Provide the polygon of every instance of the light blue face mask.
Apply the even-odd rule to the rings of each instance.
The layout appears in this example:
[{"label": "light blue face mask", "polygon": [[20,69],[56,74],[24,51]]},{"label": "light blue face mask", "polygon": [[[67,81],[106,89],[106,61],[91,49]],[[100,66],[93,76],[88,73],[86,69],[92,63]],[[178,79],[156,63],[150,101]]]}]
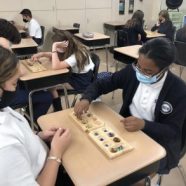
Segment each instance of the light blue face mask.
[{"label": "light blue face mask", "polygon": [[159,80],[161,76],[155,75],[151,77],[149,77],[137,71],[136,72],[136,76],[139,82],[146,84],[151,84],[155,83]]}]

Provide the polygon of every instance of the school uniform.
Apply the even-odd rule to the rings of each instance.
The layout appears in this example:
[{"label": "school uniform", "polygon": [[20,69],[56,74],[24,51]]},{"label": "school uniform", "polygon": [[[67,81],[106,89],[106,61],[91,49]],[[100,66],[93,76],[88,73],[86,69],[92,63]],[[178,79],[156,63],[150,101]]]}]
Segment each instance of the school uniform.
[{"label": "school uniform", "polygon": [[36,135],[32,131],[28,123],[24,117],[9,107],[6,107],[0,111],[0,163],[1,167],[0,172],[0,185],[5,185],[23,186],[27,185],[28,186],[39,186],[36,180],[45,163],[48,149],[42,140]]},{"label": "school uniform", "polygon": [[[136,24],[132,27],[128,28],[124,28],[124,30],[126,30],[128,34],[128,44],[131,45],[141,44],[146,41],[146,33],[143,28],[142,25],[138,24]],[[141,36],[141,40],[139,41],[138,37],[139,33]]]},{"label": "school uniform", "polygon": [[38,22],[33,18],[27,23],[27,26],[26,26],[28,29],[29,36],[30,36],[35,40],[37,44],[40,44],[42,39],[42,33],[41,28]]},{"label": "school uniform", "polygon": [[[50,92],[48,91],[38,91],[32,95],[33,113],[34,121],[37,121],[37,118],[47,113],[52,103],[52,96]],[[14,98],[9,104],[9,106],[13,108],[13,109],[19,107],[19,105],[28,105],[28,102],[29,92],[24,86],[23,87],[21,82],[19,82],[19,86],[17,88],[16,94]],[[27,111],[29,114],[29,110],[27,107]]]},{"label": "school uniform", "polygon": [[[158,94],[157,100],[155,96],[154,99],[155,103],[153,117],[147,119],[143,118],[145,121],[145,126],[143,131],[152,138],[159,143],[166,149],[167,153],[166,157],[160,161],[159,173],[169,173],[170,169],[178,165],[181,143],[182,128],[185,123],[186,126],[186,111],[185,107],[186,103],[186,86],[184,82],[175,75],[168,71],[166,76],[162,87]],[[123,91],[122,96],[123,100],[123,104],[121,108],[120,113],[123,117],[127,117],[132,115],[130,109],[137,90],[141,83],[137,80],[135,71],[132,67],[132,65],[128,65],[127,67],[115,73],[111,76],[106,79],[102,79],[98,80],[88,87],[84,93],[81,99],[87,99],[91,101],[103,94],[105,94],[117,89],[122,89]]]},{"label": "school uniform", "polygon": [[151,28],[151,31],[156,31],[156,29],[158,33],[161,33],[166,35],[166,37],[172,41],[173,41],[174,37],[173,39],[173,31],[174,33],[172,21],[168,21],[170,20],[166,21],[162,23],[161,22],[159,26],[155,25]]},{"label": "school uniform", "polygon": [[[90,57],[89,58],[87,61],[87,62],[84,67],[80,72],[79,69],[77,65],[77,61],[75,55],[76,54],[72,54],[71,56],[64,60],[71,68],[71,71],[72,73],[68,81],[68,82],[74,89],[79,90],[83,90],[92,82],[94,66],[95,66]],[[89,59],[89,64],[88,62]]]}]

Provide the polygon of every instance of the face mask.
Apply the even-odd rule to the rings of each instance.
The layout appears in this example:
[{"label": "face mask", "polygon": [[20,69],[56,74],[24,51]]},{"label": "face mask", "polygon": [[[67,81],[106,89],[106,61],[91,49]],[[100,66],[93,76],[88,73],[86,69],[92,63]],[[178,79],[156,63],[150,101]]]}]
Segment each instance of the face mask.
[{"label": "face mask", "polygon": [[0,100],[0,109],[4,108],[10,105],[13,101],[15,97],[17,92],[17,87],[15,91],[11,91],[3,90],[3,94]]},{"label": "face mask", "polygon": [[23,22],[27,23],[28,21],[28,20],[24,18],[23,21]]},{"label": "face mask", "polygon": [[137,71],[136,72],[136,76],[139,82],[146,84],[152,84],[157,82],[158,80],[159,82],[160,77],[163,77],[159,75],[160,74],[156,75],[152,76],[153,77],[148,77],[145,75]]}]

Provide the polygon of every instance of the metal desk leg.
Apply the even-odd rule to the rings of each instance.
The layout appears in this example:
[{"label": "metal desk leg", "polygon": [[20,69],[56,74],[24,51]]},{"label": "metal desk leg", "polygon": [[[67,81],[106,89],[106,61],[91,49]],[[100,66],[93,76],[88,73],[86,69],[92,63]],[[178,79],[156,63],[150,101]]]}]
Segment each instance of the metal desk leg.
[{"label": "metal desk leg", "polygon": [[107,45],[105,45],[105,49],[106,59],[106,67],[107,73],[109,70],[109,68],[108,65],[109,67],[108,62],[108,49]]},{"label": "metal desk leg", "polygon": [[[47,90],[52,88],[56,88],[61,86],[61,84],[57,84],[57,85],[46,87],[33,90],[29,92],[29,98],[28,96],[29,100],[29,108],[30,116],[31,128],[34,129],[34,126],[37,127],[37,125],[35,125],[34,121],[33,110],[32,95],[33,93],[43,90]],[[64,89],[65,95],[65,99],[68,99],[67,93],[66,89]]]},{"label": "metal desk leg", "polygon": [[34,124],[33,111],[32,97],[32,95],[34,92],[35,91],[30,91],[29,96],[29,107],[30,117],[31,127],[33,131],[34,129]]},{"label": "metal desk leg", "polygon": [[62,87],[64,91],[64,95],[65,99],[66,108],[70,108],[68,96],[68,93],[66,88],[62,83]]},{"label": "metal desk leg", "polygon": [[114,46],[117,46],[117,31],[114,31]]}]

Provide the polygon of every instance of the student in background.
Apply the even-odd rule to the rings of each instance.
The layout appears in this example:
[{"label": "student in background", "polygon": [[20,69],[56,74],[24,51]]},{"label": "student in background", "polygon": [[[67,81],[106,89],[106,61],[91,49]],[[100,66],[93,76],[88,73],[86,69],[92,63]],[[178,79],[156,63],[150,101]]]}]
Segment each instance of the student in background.
[{"label": "student in background", "polygon": [[[91,59],[89,53],[85,47],[73,36],[68,32],[63,31],[65,32],[59,32],[54,35],[53,40],[54,42],[52,46],[52,52],[43,52],[33,55],[32,60],[35,61],[39,60],[39,58],[43,57],[47,57],[51,59],[52,63],[52,68],[56,70],[59,69],[67,68],[71,68],[72,73],[67,83],[63,85],[68,89],[85,90],[86,87],[91,83],[93,75],[94,64]],[[54,111],[58,111],[62,109],[61,102],[61,100],[56,90],[52,90],[53,97],[53,101]]]},{"label": "student in background", "polygon": [[[10,50],[11,50],[11,45],[13,44],[17,44],[21,41],[21,37],[18,31],[15,26],[6,20],[4,19],[0,19],[0,45]],[[45,91],[40,91],[38,92],[33,94],[32,98],[33,103],[34,121],[36,121],[39,116],[46,114],[52,102],[52,97],[50,93]],[[9,105],[10,106],[14,108],[18,106],[19,105],[28,105],[28,99],[29,91],[25,89],[25,87],[20,83],[22,82],[18,82],[19,84],[18,89],[16,92],[16,94],[15,99],[10,102]]]},{"label": "student in background", "polygon": [[[19,186],[23,185],[38,186],[36,185],[45,186],[54,186],[56,181],[58,170],[62,162],[62,157],[66,149],[69,145],[71,136],[68,129],[57,128],[53,128],[38,133],[37,135],[33,133],[26,119],[21,115],[9,107],[9,102],[13,99],[16,94],[18,80],[21,74],[19,62],[14,53],[11,52],[11,51],[0,46],[0,110],[1,108],[0,117],[0,163],[1,167],[0,172],[0,185]],[[43,141],[50,142],[50,148],[49,150]]]},{"label": "student in background", "polygon": [[19,44],[21,41],[21,36],[18,31],[17,28],[8,21],[4,19],[1,19],[0,17],[0,45],[10,49],[11,45],[14,44]]},{"label": "student in background", "polygon": [[186,25],[183,26],[183,27],[177,30],[176,35],[176,41],[186,42]]},{"label": "student in background", "polygon": [[129,45],[141,44],[146,41],[146,34],[143,28],[143,23],[144,13],[140,10],[136,10],[138,11],[135,11],[131,19],[127,21],[124,27],[124,30],[126,27],[128,34]]},{"label": "student in background", "polygon": [[[96,81],[87,88],[82,97],[80,102],[76,103],[74,110],[78,118],[81,117],[82,114],[87,111],[91,102],[101,95],[108,93],[117,89],[123,89],[123,104],[119,113],[124,117],[121,121],[125,129],[130,132],[133,132],[141,130],[151,137],[165,148],[168,155],[160,161],[158,173],[163,174],[167,174],[170,170],[178,165],[180,153],[182,130],[183,125],[185,125],[186,117],[186,111],[185,107],[186,103],[186,86],[184,82],[170,71],[169,70],[169,66],[175,61],[175,49],[172,43],[168,40],[164,38],[158,38],[147,41],[139,50],[139,57],[137,61],[118,72],[116,72],[110,77],[106,79],[101,79]],[[175,89],[177,93],[175,95]]]},{"label": "student in background", "polygon": [[171,40],[172,42],[173,40],[174,30],[172,22],[169,17],[169,14],[167,10],[161,10],[159,13],[159,17],[158,21],[151,29],[151,31],[157,31],[159,33],[165,34],[167,38]]},{"label": "student in background", "polygon": [[21,14],[23,18],[23,22],[27,23],[26,24],[25,27],[22,28],[27,31],[28,31],[29,36],[33,38],[38,45],[42,42],[42,33],[41,28],[39,24],[32,16],[32,14],[30,10],[28,9],[24,9],[19,13]]}]

